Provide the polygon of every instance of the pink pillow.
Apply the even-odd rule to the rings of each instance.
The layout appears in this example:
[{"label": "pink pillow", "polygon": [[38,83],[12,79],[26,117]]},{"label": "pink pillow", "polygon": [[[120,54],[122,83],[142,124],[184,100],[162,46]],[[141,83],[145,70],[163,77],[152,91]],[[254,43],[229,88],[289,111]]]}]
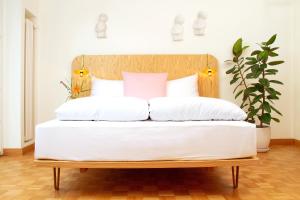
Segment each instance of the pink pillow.
[{"label": "pink pillow", "polygon": [[147,100],[148,100],[155,97],[162,97],[166,96],[167,80],[168,73],[139,73],[123,72],[122,75],[123,75],[124,83],[124,96],[128,96],[141,98]]}]

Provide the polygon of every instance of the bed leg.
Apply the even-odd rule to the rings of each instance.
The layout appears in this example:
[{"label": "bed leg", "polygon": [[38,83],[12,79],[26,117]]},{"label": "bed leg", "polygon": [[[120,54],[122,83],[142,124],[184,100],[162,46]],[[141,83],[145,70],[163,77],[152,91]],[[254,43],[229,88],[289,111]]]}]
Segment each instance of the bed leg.
[{"label": "bed leg", "polygon": [[59,190],[60,176],[60,168],[53,167],[55,168],[53,168],[54,182],[54,186],[55,190]]},{"label": "bed leg", "polygon": [[238,188],[239,178],[239,166],[232,166],[232,175],[233,187],[234,189]]}]

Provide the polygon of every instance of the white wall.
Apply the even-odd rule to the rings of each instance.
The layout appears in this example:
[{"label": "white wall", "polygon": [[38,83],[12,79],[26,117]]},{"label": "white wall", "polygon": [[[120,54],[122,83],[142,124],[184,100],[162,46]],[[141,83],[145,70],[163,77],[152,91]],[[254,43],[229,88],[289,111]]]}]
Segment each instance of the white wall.
[{"label": "white wall", "polygon": [[300,124],[298,120],[299,120],[300,112],[300,104],[298,103],[300,98],[300,81],[299,77],[300,73],[300,54],[299,50],[300,40],[300,1],[296,1],[295,10],[295,22],[294,20],[295,26],[295,41],[294,45],[295,69],[294,78],[295,76],[295,84],[294,82],[295,88],[295,111],[294,115],[295,123],[295,138],[299,140],[300,140]]},{"label": "white wall", "polygon": [[4,0],[4,15],[3,34],[4,58],[3,62],[5,67],[3,78],[3,102],[3,132],[4,148],[19,148],[23,146],[23,138],[24,104],[23,100],[24,98],[24,90],[23,86],[24,80],[24,31],[25,9],[31,10],[31,12],[37,12],[38,7],[37,4],[37,0],[26,0],[22,1],[18,0]]},{"label": "white wall", "polygon": [[[287,63],[280,67],[281,71],[278,78],[285,83],[283,95],[277,107],[284,113],[281,124],[273,124],[273,138],[293,138],[293,97],[292,58],[293,10],[293,0],[229,0],[225,1],[215,0],[166,0],[162,1],[154,0],[55,0],[42,0],[39,6],[39,37],[39,44],[40,54],[38,60],[37,83],[38,87],[37,108],[37,121],[41,122],[54,118],[54,109],[65,101],[67,92],[59,85],[59,81],[68,77],[72,60],[75,56],[82,54],[175,54],[210,53],[216,56],[220,63],[220,75],[221,97],[226,99],[233,100],[232,89],[229,85],[229,77],[225,76],[223,61],[231,57],[231,47],[234,41],[241,36],[251,44],[265,40],[273,34],[278,33],[279,38],[277,44],[281,47],[280,53]],[[175,14],[181,14],[186,18],[184,42],[171,42],[170,31]],[[208,15],[208,29],[205,37],[194,37],[192,33],[192,23],[199,9],[205,11]],[[104,40],[96,40],[94,29],[98,16],[102,12],[109,15],[108,27],[108,38]]]},{"label": "white wall", "polygon": [[3,93],[3,56],[3,20],[4,22],[3,16],[4,18],[3,11],[3,0],[0,0],[0,156],[3,152],[3,99],[2,101]]},{"label": "white wall", "polygon": [[3,128],[4,134],[4,148],[10,148],[21,147],[21,133],[22,129],[21,120],[22,113],[21,106],[22,91],[21,86],[22,46],[22,5],[19,0],[5,0],[4,9],[5,20],[4,27],[4,57],[5,75],[3,78],[4,83],[3,88],[3,100],[4,106],[3,113],[4,115],[3,120],[4,124]]}]

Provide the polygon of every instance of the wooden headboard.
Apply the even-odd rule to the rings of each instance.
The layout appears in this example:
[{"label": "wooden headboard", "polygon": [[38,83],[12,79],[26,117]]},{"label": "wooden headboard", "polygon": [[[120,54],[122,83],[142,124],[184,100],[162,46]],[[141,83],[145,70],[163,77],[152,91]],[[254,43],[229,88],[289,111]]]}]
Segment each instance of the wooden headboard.
[{"label": "wooden headboard", "polygon": [[[199,90],[200,96],[215,97],[219,97],[218,67],[217,59],[211,55],[204,54],[202,55],[89,55],[79,56],[74,59],[72,63],[72,89],[79,86],[86,91],[79,94],[79,97],[90,95],[91,81],[91,75],[99,78],[113,80],[122,80],[122,71],[133,72],[150,72],[154,73],[163,72],[167,72],[169,81],[198,73],[199,75]],[[81,76],[73,72],[82,69],[82,64],[88,70],[88,74]],[[211,75],[207,72],[210,68],[212,71]]]}]

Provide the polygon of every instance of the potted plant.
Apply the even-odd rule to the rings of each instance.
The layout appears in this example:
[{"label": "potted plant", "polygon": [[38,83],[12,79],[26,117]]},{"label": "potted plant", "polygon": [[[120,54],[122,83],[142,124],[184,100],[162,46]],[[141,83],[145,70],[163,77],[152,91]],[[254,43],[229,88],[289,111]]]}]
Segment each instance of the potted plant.
[{"label": "potted plant", "polygon": [[280,119],[274,117],[274,113],[282,115],[279,110],[275,108],[274,103],[282,94],[273,87],[277,84],[283,85],[283,83],[272,78],[272,77],[278,73],[278,69],[274,68],[279,65],[285,62],[283,61],[272,61],[279,55],[275,52],[280,48],[276,47],[271,47],[276,40],[277,35],[273,35],[267,42],[263,42],[259,45],[259,49],[253,51],[249,57],[243,57],[244,53],[248,46],[243,46],[243,42],[242,39],[237,40],[233,47],[233,58],[230,62],[234,65],[225,73],[234,75],[230,83],[236,85],[234,90],[235,98],[242,97],[241,107],[247,112],[247,121],[253,122],[257,121],[257,146],[258,152],[265,152],[269,150],[271,134],[270,124],[272,120],[276,122],[280,122]]}]

